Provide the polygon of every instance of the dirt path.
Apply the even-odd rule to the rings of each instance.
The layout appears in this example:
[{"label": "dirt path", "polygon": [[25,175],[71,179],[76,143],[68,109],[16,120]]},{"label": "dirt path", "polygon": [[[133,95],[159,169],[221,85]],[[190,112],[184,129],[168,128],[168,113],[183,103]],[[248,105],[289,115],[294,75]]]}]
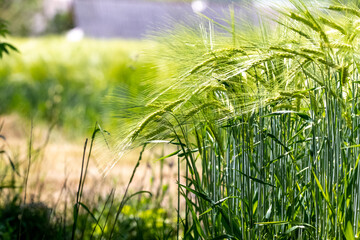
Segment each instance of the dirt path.
[{"label": "dirt path", "polygon": [[[31,198],[53,204],[57,202],[61,202],[67,199],[71,199],[75,197],[80,177],[85,137],[83,141],[79,140],[71,141],[64,136],[58,129],[53,129],[47,143],[48,126],[34,124],[32,139],[32,152],[28,188],[28,195]],[[84,187],[84,197],[91,201],[100,196],[106,196],[112,188],[116,188],[116,192],[121,196],[129,180],[139,155],[139,150],[134,150],[122,158],[106,176],[100,173],[98,166],[99,159],[94,156],[91,157]],[[146,190],[150,191],[156,194],[166,184],[171,197],[176,198],[177,185],[176,184],[177,175],[176,164],[176,159],[167,159],[163,166],[163,170],[160,172],[160,162],[153,161],[159,157],[155,150],[144,152],[144,156],[131,185],[131,191]],[[26,173],[29,157],[30,124],[26,122],[19,117],[14,115],[8,116],[0,116],[0,125],[2,121],[4,124],[0,134],[4,136],[7,140],[0,143],[0,150],[3,149],[8,153],[20,174],[19,181],[22,182]],[[5,165],[9,166],[9,163],[1,163],[0,172]],[[173,149],[160,149],[167,153]]]}]

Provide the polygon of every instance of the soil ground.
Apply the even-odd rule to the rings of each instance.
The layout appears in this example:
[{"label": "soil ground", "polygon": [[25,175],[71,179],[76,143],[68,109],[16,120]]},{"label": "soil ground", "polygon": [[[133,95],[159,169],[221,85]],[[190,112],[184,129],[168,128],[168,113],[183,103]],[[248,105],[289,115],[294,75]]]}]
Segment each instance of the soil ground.
[{"label": "soil ground", "polygon": [[[69,139],[62,134],[61,130],[54,128],[49,135],[49,126],[34,123],[31,136],[31,124],[15,114],[6,116],[0,116],[0,124],[4,123],[0,133],[7,140],[0,141],[0,150],[3,149],[7,152],[15,165],[22,181],[26,175],[26,171],[29,165],[29,151],[30,135],[32,140],[31,162],[29,175],[27,199],[32,199],[50,204],[67,201],[75,198],[80,178],[85,138],[73,139]],[[140,149],[135,149],[124,156],[115,164],[113,168],[104,175],[99,168],[99,163],[107,163],[103,157],[97,158],[102,153],[96,153],[91,156],[84,189],[84,197],[90,201],[100,196],[107,196],[112,189],[116,189],[117,195],[122,196],[139,156]],[[130,191],[148,190],[156,194],[161,187],[167,183],[169,187],[168,198],[176,199],[177,187],[176,181],[177,179],[176,158],[170,158],[165,160],[162,171],[160,171],[160,161],[154,161],[160,157],[159,152],[167,154],[175,150],[162,146],[157,146],[149,151],[145,151],[143,158],[137,171],[134,179],[130,186]],[[0,164],[0,172],[4,167],[9,166],[9,162],[4,162]],[[169,208],[169,202],[166,198],[165,202]]]}]

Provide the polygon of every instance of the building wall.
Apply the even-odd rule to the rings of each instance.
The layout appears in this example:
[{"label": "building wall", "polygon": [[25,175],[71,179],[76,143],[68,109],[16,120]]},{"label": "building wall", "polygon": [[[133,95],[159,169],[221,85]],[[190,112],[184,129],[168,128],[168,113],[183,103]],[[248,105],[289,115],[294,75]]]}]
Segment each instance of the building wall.
[{"label": "building wall", "polygon": [[[105,38],[113,38],[117,37],[126,38],[143,38],[149,33],[161,29],[165,29],[172,26],[176,23],[183,22],[190,24],[194,24],[193,18],[199,18],[199,16],[192,11],[191,3],[179,3],[175,2],[166,3],[138,1],[125,0],[121,1],[117,0],[74,0],[74,9],[76,25],[84,31],[85,35],[92,37]],[[213,3],[202,13],[216,19],[221,22],[225,22],[222,20],[229,12],[229,6]],[[236,14],[242,17],[251,17],[251,13],[247,10],[236,6]]]}]

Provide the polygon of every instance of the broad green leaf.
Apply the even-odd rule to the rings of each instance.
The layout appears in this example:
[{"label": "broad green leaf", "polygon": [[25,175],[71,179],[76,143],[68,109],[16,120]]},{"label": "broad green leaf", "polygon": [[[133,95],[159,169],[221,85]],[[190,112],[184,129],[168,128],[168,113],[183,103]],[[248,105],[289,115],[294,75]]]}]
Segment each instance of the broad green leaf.
[{"label": "broad green leaf", "polygon": [[360,144],[356,144],[358,145],[353,145],[345,147],[340,148],[342,149],[344,149],[355,148],[360,147]]},{"label": "broad green leaf", "polygon": [[265,216],[266,219],[269,219],[272,211],[272,204],[271,204],[266,213]]},{"label": "broad green leaf", "polygon": [[155,162],[164,160],[165,159],[176,155],[182,150],[178,150],[174,152],[160,158],[156,160],[155,161]]},{"label": "broad green leaf", "polygon": [[288,234],[295,230],[301,228],[299,229],[304,229],[305,227],[306,226],[298,225],[296,226],[294,226],[287,230],[286,230],[285,234]]},{"label": "broad green leaf", "polygon": [[350,221],[347,221],[346,226],[344,233],[346,240],[355,240],[353,229],[353,227]]},{"label": "broad green leaf", "polygon": [[205,211],[198,216],[201,216],[205,214],[208,213],[212,210],[213,210],[212,206],[211,208],[209,208]]},{"label": "broad green leaf", "polygon": [[317,185],[319,188],[323,196],[332,212],[333,214],[334,212],[334,210],[332,206],[329,198],[327,193],[325,192],[318,179],[313,169],[312,171],[313,175],[317,184]]}]

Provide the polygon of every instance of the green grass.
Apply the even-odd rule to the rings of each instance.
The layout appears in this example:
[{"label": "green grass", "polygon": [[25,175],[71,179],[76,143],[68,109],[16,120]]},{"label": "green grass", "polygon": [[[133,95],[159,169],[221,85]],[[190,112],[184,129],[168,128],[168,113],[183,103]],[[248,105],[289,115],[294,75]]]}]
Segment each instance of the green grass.
[{"label": "green grass", "polygon": [[[360,10],[351,4],[330,6],[308,6],[299,1],[291,1],[294,7],[290,9],[282,9],[275,23],[263,18],[261,25],[237,25],[235,18],[219,28],[219,23],[204,23],[198,31],[185,28],[176,30],[160,39],[167,67],[172,74],[173,78],[159,79],[161,87],[139,105],[136,116],[129,125],[119,131],[121,142],[117,150],[121,152],[149,141],[165,140],[178,146],[179,166],[179,192],[186,203],[185,209],[179,209],[179,223],[184,231],[184,239],[358,239],[360,230],[359,172],[360,147],[359,128],[359,47],[358,26]],[[125,97],[118,101],[127,101]]]}]

